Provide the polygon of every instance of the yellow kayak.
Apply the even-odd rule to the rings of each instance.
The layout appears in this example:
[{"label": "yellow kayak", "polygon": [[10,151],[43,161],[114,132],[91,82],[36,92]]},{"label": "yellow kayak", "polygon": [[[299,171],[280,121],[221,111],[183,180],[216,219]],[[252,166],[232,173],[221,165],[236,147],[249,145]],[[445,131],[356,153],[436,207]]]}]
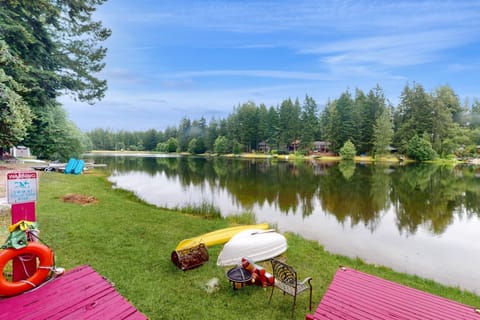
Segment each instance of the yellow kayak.
[{"label": "yellow kayak", "polygon": [[261,224],[251,225],[245,225],[226,228],[218,230],[198,236],[193,238],[187,239],[182,240],[177,246],[175,250],[180,250],[196,246],[202,243],[207,247],[218,244],[222,244],[227,242],[235,235],[241,231],[251,229],[255,229],[264,230],[269,229],[269,225],[266,223]]}]

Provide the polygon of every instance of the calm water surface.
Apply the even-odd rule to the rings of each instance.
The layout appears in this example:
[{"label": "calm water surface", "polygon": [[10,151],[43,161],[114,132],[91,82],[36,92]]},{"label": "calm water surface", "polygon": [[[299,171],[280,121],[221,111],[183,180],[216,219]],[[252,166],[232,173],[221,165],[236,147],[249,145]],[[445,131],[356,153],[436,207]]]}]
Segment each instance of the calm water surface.
[{"label": "calm water surface", "polygon": [[98,156],[94,158],[97,163],[106,163],[111,171],[110,179],[118,187],[132,191],[147,202],[163,207],[171,208],[210,203],[219,208],[224,216],[250,211],[254,212],[258,222],[268,222],[277,226],[280,232],[295,232],[308,239],[316,240],[331,252],[354,257],[359,257],[370,263],[388,266],[396,270],[429,278],[448,285],[458,286],[480,294],[480,180],[480,169],[476,167],[451,167],[431,165],[418,165],[400,166],[328,164],[313,162],[284,162],[268,160],[214,159],[186,157]]}]

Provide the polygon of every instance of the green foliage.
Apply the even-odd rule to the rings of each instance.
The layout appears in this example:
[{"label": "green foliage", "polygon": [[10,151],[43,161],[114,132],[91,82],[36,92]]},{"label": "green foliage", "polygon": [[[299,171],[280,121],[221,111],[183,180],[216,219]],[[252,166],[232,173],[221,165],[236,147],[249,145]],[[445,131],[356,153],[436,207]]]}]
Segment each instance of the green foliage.
[{"label": "green foliage", "polygon": [[355,142],[357,141],[357,135],[358,131],[356,126],[355,119],[356,119],[354,105],[354,101],[352,100],[350,92],[348,90],[342,94],[336,103],[336,109],[338,117],[338,124],[339,128],[337,140],[339,145],[344,145],[348,140]]},{"label": "green foliage", "polygon": [[[378,84],[374,89],[370,90],[366,96],[359,94],[357,89],[357,95],[355,99],[355,105],[358,110],[358,120],[359,126],[358,133],[358,142],[357,144],[359,153],[368,153],[379,149],[375,147],[375,142],[377,138],[375,130],[375,124],[379,121],[379,117],[388,110],[385,97],[383,91]],[[381,121],[385,124],[385,120]]]},{"label": "green foliage", "polygon": [[142,139],[143,143],[144,149],[148,151],[151,151],[155,149],[158,143],[158,137],[159,135],[157,131],[153,129],[148,129],[144,134],[144,138]]},{"label": "green foliage", "polygon": [[355,145],[349,140],[347,140],[344,144],[339,153],[342,158],[342,160],[353,160],[356,154],[356,152]]},{"label": "green foliage", "polygon": [[415,135],[421,135],[425,132],[430,132],[432,125],[432,98],[427,94],[422,86],[418,84],[414,84],[413,89],[406,85],[401,95],[401,99],[399,107],[397,111],[396,118],[398,128],[396,137],[396,141],[402,141],[400,140],[408,141]]},{"label": "green foliage", "polygon": [[234,126],[237,138],[240,144],[246,146],[246,151],[250,152],[251,150],[256,148],[258,132],[258,110],[256,105],[252,102],[248,102],[243,104],[236,109],[233,116],[235,125]]},{"label": "green foliage", "polygon": [[196,138],[192,138],[194,139],[191,139],[188,145],[188,152],[194,154],[198,154],[198,151],[197,153],[199,143],[197,139]]},{"label": "green foliage", "polygon": [[86,141],[75,126],[67,120],[66,116],[56,99],[59,95],[67,93],[77,99],[91,103],[102,98],[107,87],[105,80],[98,79],[95,75],[103,69],[106,49],[98,45],[109,37],[110,30],[103,28],[101,22],[92,21],[92,16],[97,6],[102,4],[104,0],[59,1],[54,0],[20,1],[4,0],[0,6],[0,83],[2,114],[10,119],[7,123],[0,117],[0,126],[8,126],[8,132],[1,129],[3,144],[12,144],[20,142],[28,146],[41,158],[49,157],[66,158],[77,155],[86,148],[81,143]]},{"label": "green foliage", "polygon": [[307,95],[304,102],[301,115],[301,119],[302,129],[300,134],[301,146],[302,150],[311,150],[314,142],[319,136],[319,128],[318,107],[314,99]]},{"label": "green foliage", "polygon": [[279,127],[278,126],[279,134],[279,142],[280,147],[285,148],[293,141],[300,137],[301,123],[300,118],[301,112],[301,108],[297,98],[294,104],[290,98],[283,101],[278,111]]},{"label": "green foliage", "polygon": [[205,144],[206,150],[210,151],[214,150],[214,147],[215,141],[219,135],[219,123],[213,118],[210,122],[208,126],[206,127],[205,140]]},{"label": "green foliage", "polygon": [[322,139],[330,142],[330,148],[333,152],[337,152],[341,146],[335,138],[338,134],[337,129],[338,131],[338,123],[336,109],[336,101],[328,101],[324,109],[321,113],[320,118],[320,131]]},{"label": "green foliage", "polygon": [[427,139],[418,137],[418,135],[415,135],[409,140],[406,152],[407,156],[413,159],[420,161],[426,161],[435,159],[437,156],[436,152],[433,149],[430,143]]},{"label": "green foliage", "polygon": [[156,151],[163,152],[167,152],[169,153],[176,152],[178,145],[176,138],[171,137],[165,142],[160,142],[157,144]]},{"label": "green foliage", "polygon": [[[405,142],[410,140],[415,135],[421,136],[427,134],[429,142],[437,153],[446,153],[442,150],[445,140],[451,138],[452,129],[461,124],[460,117],[461,110],[458,98],[450,87],[446,86],[440,87],[432,94],[426,93],[422,86],[415,83],[412,89],[407,85],[404,89],[401,96],[401,101],[395,116],[395,121],[397,129],[394,140],[399,145],[401,149],[405,148]],[[458,119],[456,124],[454,117]]]},{"label": "green foliage", "polygon": [[374,154],[377,154],[381,155],[386,154],[389,152],[387,149],[391,143],[394,134],[392,126],[391,117],[388,109],[385,109],[383,113],[376,119],[374,126],[373,137],[374,141],[373,144],[373,148]]},{"label": "green foliage", "polygon": [[166,149],[165,151],[170,153],[172,152],[176,152],[177,148],[178,148],[178,144],[177,139],[176,139],[172,137],[168,139],[166,143]]},{"label": "green foliage", "polygon": [[33,153],[40,159],[52,159],[64,161],[71,157],[77,157],[88,148],[84,144],[90,141],[71,121],[67,119],[67,115],[63,108],[58,103],[41,109],[36,109],[37,114],[33,121],[34,125],[30,129],[30,134],[25,140],[25,145],[30,145]]},{"label": "green foliage", "polygon": [[20,84],[12,77],[5,74],[4,69],[7,66],[12,65],[18,68],[24,68],[23,64],[11,55],[5,42],[0,39],[0,114],[0,146],[11,146],[15,145],[23,140],[32,121],[32,114],[21,94],[23,94],[28,91],[25,87]]},{"label": "green foliage", "polygon": [[[177,150],[180,152],[189,151],[189,152],[198,154],[207,152],[206,142],[215,138],[212,136],[208,136],[206,121],[203,117],[199,120],[192,121],[186,117],[181,120],[180,126],[177,131],[177,137],[178,146]],[[195,139],[195,142],[190,146],[192,139]]]},{"label": "green foliage", "polygon": [[234,141],[233,144],[232,152],[237,155],[241,153],[243,148],[243,147],[238,141]]},{"label": "green foliage", "polygon": [[155,150],[155,151],[160,152],[167,152],[167,148],[166,143],[159,142],[156,147]]},{"label": "green foliage", "polygon": [[230,146],[229,148],[230,143],[227,138],[223,136],[219,136],[215,141],[214,146],[214,152],[220,154],[225,154],[229,152],[230,150]]}]

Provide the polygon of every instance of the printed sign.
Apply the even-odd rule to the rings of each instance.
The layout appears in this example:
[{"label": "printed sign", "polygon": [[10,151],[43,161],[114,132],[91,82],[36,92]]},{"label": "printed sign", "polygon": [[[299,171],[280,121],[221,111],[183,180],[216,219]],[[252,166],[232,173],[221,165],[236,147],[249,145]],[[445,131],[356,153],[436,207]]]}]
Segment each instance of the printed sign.
[{"label": "printed sign", "polygon": [[13,204],[32,202],[35,202],[37,199],[37,190],[38,186],[37,173],[33,171],[24,171],[22,172],[11,172],[7,173],[7,193],[8,203]]}]

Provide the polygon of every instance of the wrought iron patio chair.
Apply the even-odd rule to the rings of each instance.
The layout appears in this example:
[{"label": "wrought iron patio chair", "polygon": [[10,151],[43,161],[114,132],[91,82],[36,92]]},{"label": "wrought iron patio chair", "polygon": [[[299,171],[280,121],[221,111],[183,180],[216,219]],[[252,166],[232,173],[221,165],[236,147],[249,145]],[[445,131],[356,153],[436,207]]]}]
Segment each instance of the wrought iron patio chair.
[{"label": "wrought iron patio chair", "polygon": [[309,290],[310,295],[309,304],[309,310],[312,311],[312,287],[311,282],[312,278],[310,277],[305,278],[303,281],[298,281],[297,274],[294,268],[285,263],[280,261],[276,259],[271,259],[272,268],[272,272],[275,279],[275,282],[270,295],[269,303],[270,305],[275,287],[282,291],[284,295],[287,294],[293,296],[292,315],[291,314],[293,320],[295,308],[297,295],[298,295],[307,290]]}]

